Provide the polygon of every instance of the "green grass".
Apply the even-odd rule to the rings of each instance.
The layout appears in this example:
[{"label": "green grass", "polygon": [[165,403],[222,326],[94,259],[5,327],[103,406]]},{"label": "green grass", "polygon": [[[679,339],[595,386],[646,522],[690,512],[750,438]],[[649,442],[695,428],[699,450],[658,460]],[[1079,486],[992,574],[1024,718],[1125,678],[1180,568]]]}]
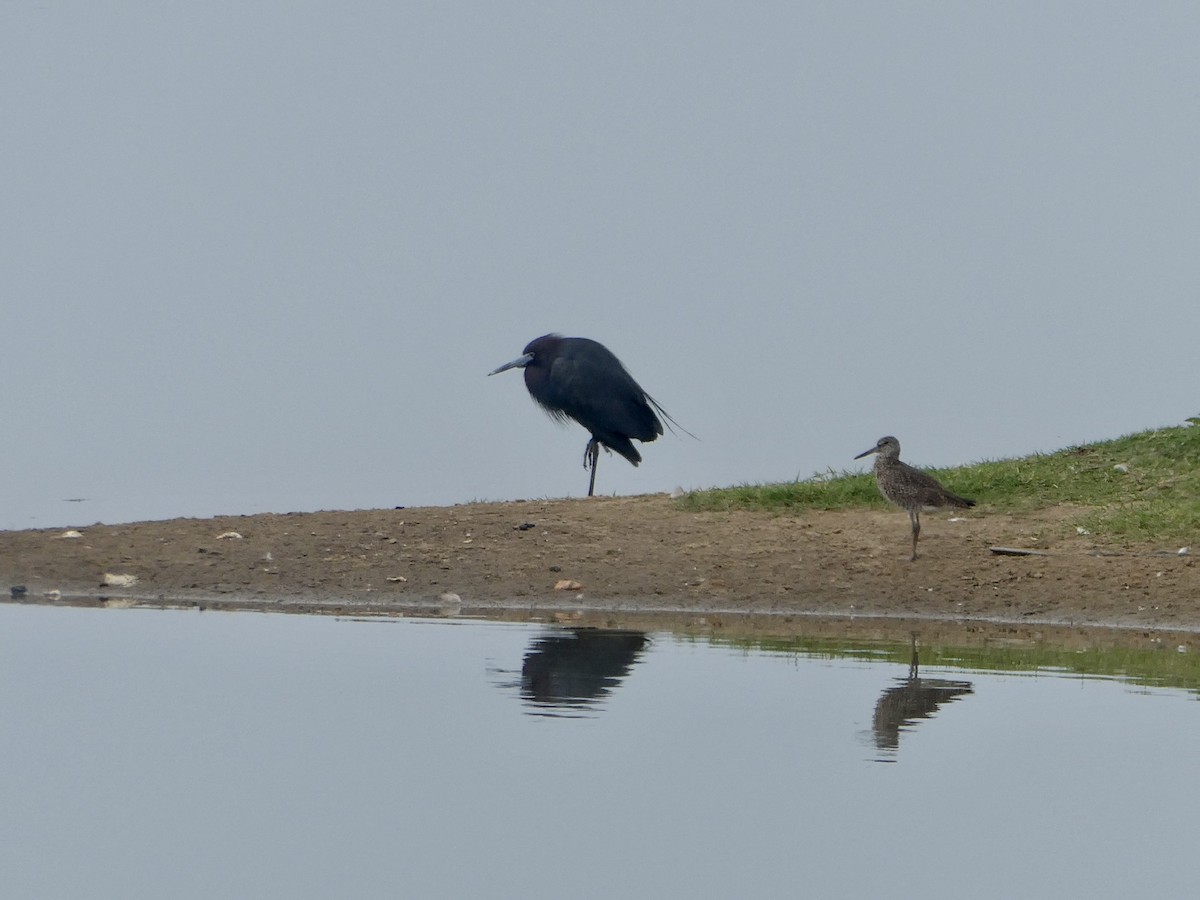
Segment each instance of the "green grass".
[{"label": "green grass", "polygon": [[[1071,523],[1085,528],[1097,536],[1130,541],[1167,541],[1187,544],[1200,536],[1200,421],[1189,419],[1189,425],[1152,430],[1105,441],[1017,459],[986,461],[959,467],[929,470],[952,491],[976,500],[980,509],[1019,514],[1067,504],[1080,508]],[[677,501],[681,508],[699,511],[741,509],[771,511],[828,510],[887,506],[875,487],[872,473],[829,472],[796,482],[767,485],[747,485],[691,493]]]}]

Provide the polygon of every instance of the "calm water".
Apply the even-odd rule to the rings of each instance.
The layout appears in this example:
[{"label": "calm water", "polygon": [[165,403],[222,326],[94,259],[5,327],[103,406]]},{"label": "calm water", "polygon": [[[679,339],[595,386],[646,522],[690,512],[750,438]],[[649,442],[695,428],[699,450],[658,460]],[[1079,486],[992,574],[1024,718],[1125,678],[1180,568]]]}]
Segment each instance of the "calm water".
[{"label": "calm water", "polygon": [[134,610],[92,610],[0,605],[0,895],[17,898],[578,897],[1190,897],[1196,889],[1200,708],[1192,692],[1082,676],[1006,674],[924,667],[913,681],[905,663],[725,647],[637,633],[587,634],[536,626]]}]

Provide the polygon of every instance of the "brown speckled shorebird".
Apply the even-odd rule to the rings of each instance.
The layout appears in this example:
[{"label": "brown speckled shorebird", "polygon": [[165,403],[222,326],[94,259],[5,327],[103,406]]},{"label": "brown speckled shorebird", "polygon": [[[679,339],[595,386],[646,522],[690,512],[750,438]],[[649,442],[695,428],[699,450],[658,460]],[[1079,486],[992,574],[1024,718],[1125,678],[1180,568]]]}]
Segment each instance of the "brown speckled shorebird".
[{"label": "brown speckled shorebird", "polygon": [[906,464],[899,459],[900,447],[899,441],[894,436],[886,436],[879,439],[874,447],[857,455],[854,459],[860,459],[873,453],[877,455],[874,464],[874,471],[879,490],[888,501],[908,512],[912,526],[912,560],[917,559],[917,544],[920,531],[919,515],[922,508],[950,506],[966,508],[975,506],[975,502],[951,493],[929,474]]}]

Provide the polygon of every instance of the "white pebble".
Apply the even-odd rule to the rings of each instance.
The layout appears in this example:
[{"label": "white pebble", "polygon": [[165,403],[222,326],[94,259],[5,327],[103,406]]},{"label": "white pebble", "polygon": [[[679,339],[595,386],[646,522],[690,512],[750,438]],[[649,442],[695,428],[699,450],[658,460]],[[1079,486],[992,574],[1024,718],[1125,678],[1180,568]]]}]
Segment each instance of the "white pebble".
[{"label": "white pebble", "polygon": [[446,592],[439,595],[438,614],[445,616],[456,616],[461,612],[462,606],[462,601],[459,594],[451,592]]}]

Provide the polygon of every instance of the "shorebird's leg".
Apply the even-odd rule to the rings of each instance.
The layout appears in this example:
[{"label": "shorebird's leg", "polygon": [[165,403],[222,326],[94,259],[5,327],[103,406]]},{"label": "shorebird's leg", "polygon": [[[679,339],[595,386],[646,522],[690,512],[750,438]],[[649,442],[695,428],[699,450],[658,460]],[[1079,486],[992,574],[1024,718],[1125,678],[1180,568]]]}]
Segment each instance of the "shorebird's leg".
[{"label": "shorebird's leg", "polygon": [[920,531],[919,510],[913,510],[909,512],[912,525],[912,554],[909,561],[915,561],[917,557],[917,545]]}]

